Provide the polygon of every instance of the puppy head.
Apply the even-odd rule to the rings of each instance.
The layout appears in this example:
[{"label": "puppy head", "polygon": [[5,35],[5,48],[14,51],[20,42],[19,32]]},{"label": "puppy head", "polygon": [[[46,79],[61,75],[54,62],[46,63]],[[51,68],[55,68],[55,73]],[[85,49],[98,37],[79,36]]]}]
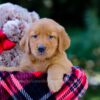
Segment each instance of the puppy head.
[{"label": "puppy head", "polygon": [[44,19],[41,19],[37,21],[30,27],[28,32],[23,37],[20,43],[21,48],[27,53],[31,53],[36,59],[43,60],[51,57],[55,55],[55,53],[56,55],[59,50],[60,54],[62,52],[69,47],[70,43],[70,40],[63,27],[54,21],[50,19],[42,18]]}]

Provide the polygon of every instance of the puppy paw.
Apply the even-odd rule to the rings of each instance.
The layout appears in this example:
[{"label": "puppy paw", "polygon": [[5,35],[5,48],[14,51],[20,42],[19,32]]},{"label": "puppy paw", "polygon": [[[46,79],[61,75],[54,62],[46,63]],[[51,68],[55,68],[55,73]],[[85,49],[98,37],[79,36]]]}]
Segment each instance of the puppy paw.
[{"label": "puppy paw", "polygon": [[48,79],[48,86],[50,90],[50,91],[54,93],[59,91],[61,88],[63,83],[63,79]]}]

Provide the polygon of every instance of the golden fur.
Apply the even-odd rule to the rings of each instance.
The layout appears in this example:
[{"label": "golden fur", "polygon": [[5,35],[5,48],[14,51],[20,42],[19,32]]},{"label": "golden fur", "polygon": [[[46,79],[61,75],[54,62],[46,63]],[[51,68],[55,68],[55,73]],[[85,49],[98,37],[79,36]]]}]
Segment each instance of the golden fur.
[{"label": "golden fur", "polygon": [[[50,89],[50,90],[55,92],[59,90],[61,88],[63,80],[63,75],[66,73],[70,73],[72,64],[65,54],[65,50],[69,48],[70,44],[70,39],[68,35],[65,31],[63,27],[51,19],[43,18],[42,18],[30,26],[26,33],[23,37],[20,42],[21,49],[23,50],[24,54],[24,55],[21,60],[20,65],[20,67],[0,67],[0,71],[37,71],[46,72],[48,73],[47,82],[48,80],[48,85]],[[40,45],[40,44],[44,45],[46,48],[46,49],[44,54],[39,54],[37,50],[38,45]]]}]

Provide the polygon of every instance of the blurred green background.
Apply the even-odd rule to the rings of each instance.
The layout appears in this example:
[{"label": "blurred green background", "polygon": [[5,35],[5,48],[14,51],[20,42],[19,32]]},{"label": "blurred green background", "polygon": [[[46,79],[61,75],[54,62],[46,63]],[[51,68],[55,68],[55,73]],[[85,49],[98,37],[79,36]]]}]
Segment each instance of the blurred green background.
[{"label": "blurred green background", "polygon": [[0,4],[7,2],[11,2],[12,3],[17,4],[28,9],[30,11],[35,11],[39,14],[41,18],[44,17],[48,17],[53,19],[63,25],[68,33],[71,39],[71,46],[67,52],[69,57],[72,61],[74,65],[78,65],[85,69],[85,70],[87,73],[88,78],[89,82],[89,87],[85,95],[82,99],[83,100],[100,100],[100,0],[0,0]]}]

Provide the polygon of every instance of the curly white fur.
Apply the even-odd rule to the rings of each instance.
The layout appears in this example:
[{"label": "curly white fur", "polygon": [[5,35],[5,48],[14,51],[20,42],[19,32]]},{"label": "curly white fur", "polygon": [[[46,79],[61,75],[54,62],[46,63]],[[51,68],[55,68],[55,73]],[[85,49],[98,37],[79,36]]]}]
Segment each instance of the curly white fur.
[{"label": "curly white fur", "polygon": [[25,32],[26,27],[30,24],[39,19],[39,15],[35,12],[36,11],[30,12],[26,9],[17,5],[10,3],[4,3],[6,4],[1,4],[0,7],[0,30],[1,28],[6,35],[11,41],[16,42],[16,46],[10,50],[6,51],[3,52],[0,56],[0,65],[9,66],[17,66],[19,64],[19,60],[20,56],[22,53],[19,48],[19,42]]}]

